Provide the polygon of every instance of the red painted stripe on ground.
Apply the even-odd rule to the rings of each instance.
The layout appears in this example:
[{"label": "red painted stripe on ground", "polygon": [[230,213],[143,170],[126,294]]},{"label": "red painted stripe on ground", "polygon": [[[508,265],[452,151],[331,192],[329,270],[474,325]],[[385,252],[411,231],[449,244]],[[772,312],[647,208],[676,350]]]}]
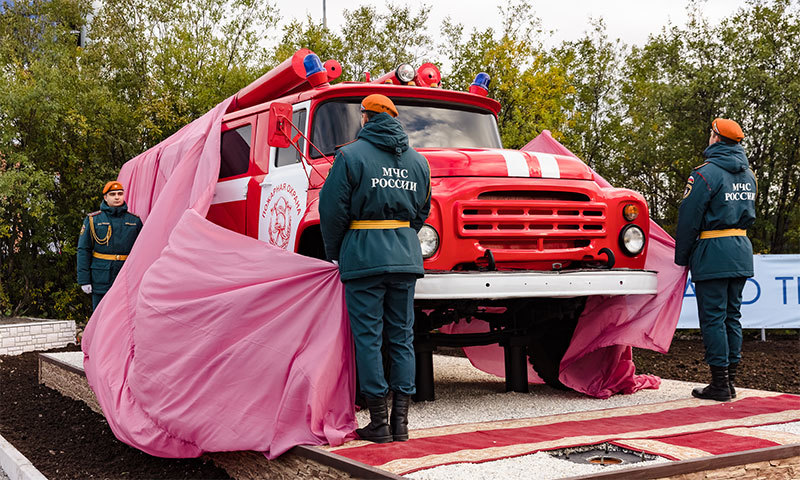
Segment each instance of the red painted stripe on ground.
[{"label": "red painted stripe on ground", "polygon": [[[567,421],[544,425],[488,430],[424,438],[415,438],[405,442],[396,442],[388,444],[375,444],[336,450],[336,454],[372,465],[380,465],[399,458],[417,458],[429,455],[442,455],[459,451],[561,440],[565,446],[576,444],[569,439],[588,435],[605,437],[608,441],[628,432],[650,431],[672,427],[685,427],[687,432],[692,431],[692,425],[725,420],[733,421],[757,415],[773,413],[800,408],[800,397],[785,394],[772,397],[751,397],[728,403],[715,403],[694,407],[688,407],[652,413],[626,416],[611,416],[607,418],[579,421]],[[732,423],[725,428],[740,425]],[[646,433],[639,438],[647,438]],[[614,415],[613,409],[608,415]]]},{"label": "red painted stripe on ground", "polygon": [[694,448],[708,452],[715,455],[778,446],[781,444],[760,438],[733,435],[716,431],[710,431],[663,438],[660,438],[659,441],[673,445]]}]

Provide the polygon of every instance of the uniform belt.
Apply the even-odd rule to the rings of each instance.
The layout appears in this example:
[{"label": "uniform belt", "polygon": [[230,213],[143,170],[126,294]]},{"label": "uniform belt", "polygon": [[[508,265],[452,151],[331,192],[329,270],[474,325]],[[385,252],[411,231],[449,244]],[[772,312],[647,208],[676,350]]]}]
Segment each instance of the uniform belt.
[{"label": "uniform belt", "polygon": [[395,229],[399,228],[410,227],[410,221],[390,220],[353,220],[350,224],[350,229]]},{"label": "uniform belt", "polygon": [[748,232],[744,229],[722,229],[720,230],[710,230],[701,232],[699,238],[704,239],[737,236],[746,236]]},{"label": "uniform belt", "polygon": [[97,252],[93,252],[93,257],[106,260],[112,260],[123,261],[127,259],[128,255],[103,254]]}]

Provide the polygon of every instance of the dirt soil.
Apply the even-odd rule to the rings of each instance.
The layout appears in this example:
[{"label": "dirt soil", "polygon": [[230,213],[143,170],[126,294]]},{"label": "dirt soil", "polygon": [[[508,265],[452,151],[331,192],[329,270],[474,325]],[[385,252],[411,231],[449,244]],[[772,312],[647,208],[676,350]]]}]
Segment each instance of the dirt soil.
[{"label": "dirt soil", "polygon": [[[224,470],[200,459],[165,459],[150,456],[117,440],[102,417],[84,405],[38,383],[38,365],[36,352],[14,356],[0,356],[0,434],[19,450],[47,477],[53,479],[119,478],[132,479],[230,479]],[[782,335],[770,333],[767,342],[761,342],[756,333],[746,336],[738,386],[800,394],[800,337],[796,332]],[[664,355],[645,350],[633,350],[638,373],[649,373],[672,379],[705,382],[709,376],[707,366],[702,362],[703,352],[702,342],[696,333],[678,333],[674,339],[669,353]],[[75,351],[76,346],[54,351]]]},{"label": "dirt soil", "polygon": [[[227,473],[210,462],[199,459],[167,459],[150,456],[117,440],[111,431],[104,417],[92,411],[82,402],[74,400],[38,383],[38,361],[36,351],[14,356],[0,356],[0,434],[25,456],[48,479],[230,479]],[[78,347],[73,346],[50,351],[78,351]]]},{"label": "dirt soil", "polygon": [[[760,341],[760,331],[745,330],[742,352],[742,360],[739,366],[735,385],[747,388],[796,394],[800,394],[800,336],[797,331],[778,333],[767,331],[767,341]],[[680,331],[675,334],[668,354],[662,354],[648,350],[634,349],[633,356],[637,373],[652,374],[669,379],[709,383],[710,379],[709,366],[703,362],[704,349],[699,332],[687,331]]]}]

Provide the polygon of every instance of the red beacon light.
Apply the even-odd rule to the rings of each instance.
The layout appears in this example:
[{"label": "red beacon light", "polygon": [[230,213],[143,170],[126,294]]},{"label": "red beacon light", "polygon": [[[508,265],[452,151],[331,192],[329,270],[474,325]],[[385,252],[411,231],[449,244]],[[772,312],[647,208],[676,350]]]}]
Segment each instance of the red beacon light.
[{"label": "red beacon light", "polygon": [[414,79],[414,84],[420,86],[436,88],[441,86],[441,73],[435,65],[431,63],[425,63],[417,69]]},{"label": "red beacon light", "polygon": [[486,72],[481,72],[476,75],[475,79],[469,88],[469,93],[476,94],[485,97],[488,95],[488,88],[491,78]]},{"label": "red beacon light", "polygon": [[312,53],[305,56],[303,63],[306,75],[306,79],[313,88],[327,82],[329,77],[327,69],[325,68],[317,55]]}]

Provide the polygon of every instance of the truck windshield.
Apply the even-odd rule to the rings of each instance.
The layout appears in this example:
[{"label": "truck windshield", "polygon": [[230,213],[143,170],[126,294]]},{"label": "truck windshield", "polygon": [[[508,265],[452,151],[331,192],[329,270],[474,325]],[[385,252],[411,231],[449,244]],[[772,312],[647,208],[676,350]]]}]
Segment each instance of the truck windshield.
[{"label": "truck windshield", "polygon": [[[400,99],[394,99],[400,113],[398,118],[409,137],[409,143],[414,148],[502,148],[495,118],[490,111],[458,105],[420,101],[404,102]],[[335,147],[354,140],[360,128],[360,98],[358,99],[338,99],[321,104],[315,111],[312,121],[311,141],[326,155],[333,155]],[[310,153],[313,159],[321,156],[312,147]]]}]

